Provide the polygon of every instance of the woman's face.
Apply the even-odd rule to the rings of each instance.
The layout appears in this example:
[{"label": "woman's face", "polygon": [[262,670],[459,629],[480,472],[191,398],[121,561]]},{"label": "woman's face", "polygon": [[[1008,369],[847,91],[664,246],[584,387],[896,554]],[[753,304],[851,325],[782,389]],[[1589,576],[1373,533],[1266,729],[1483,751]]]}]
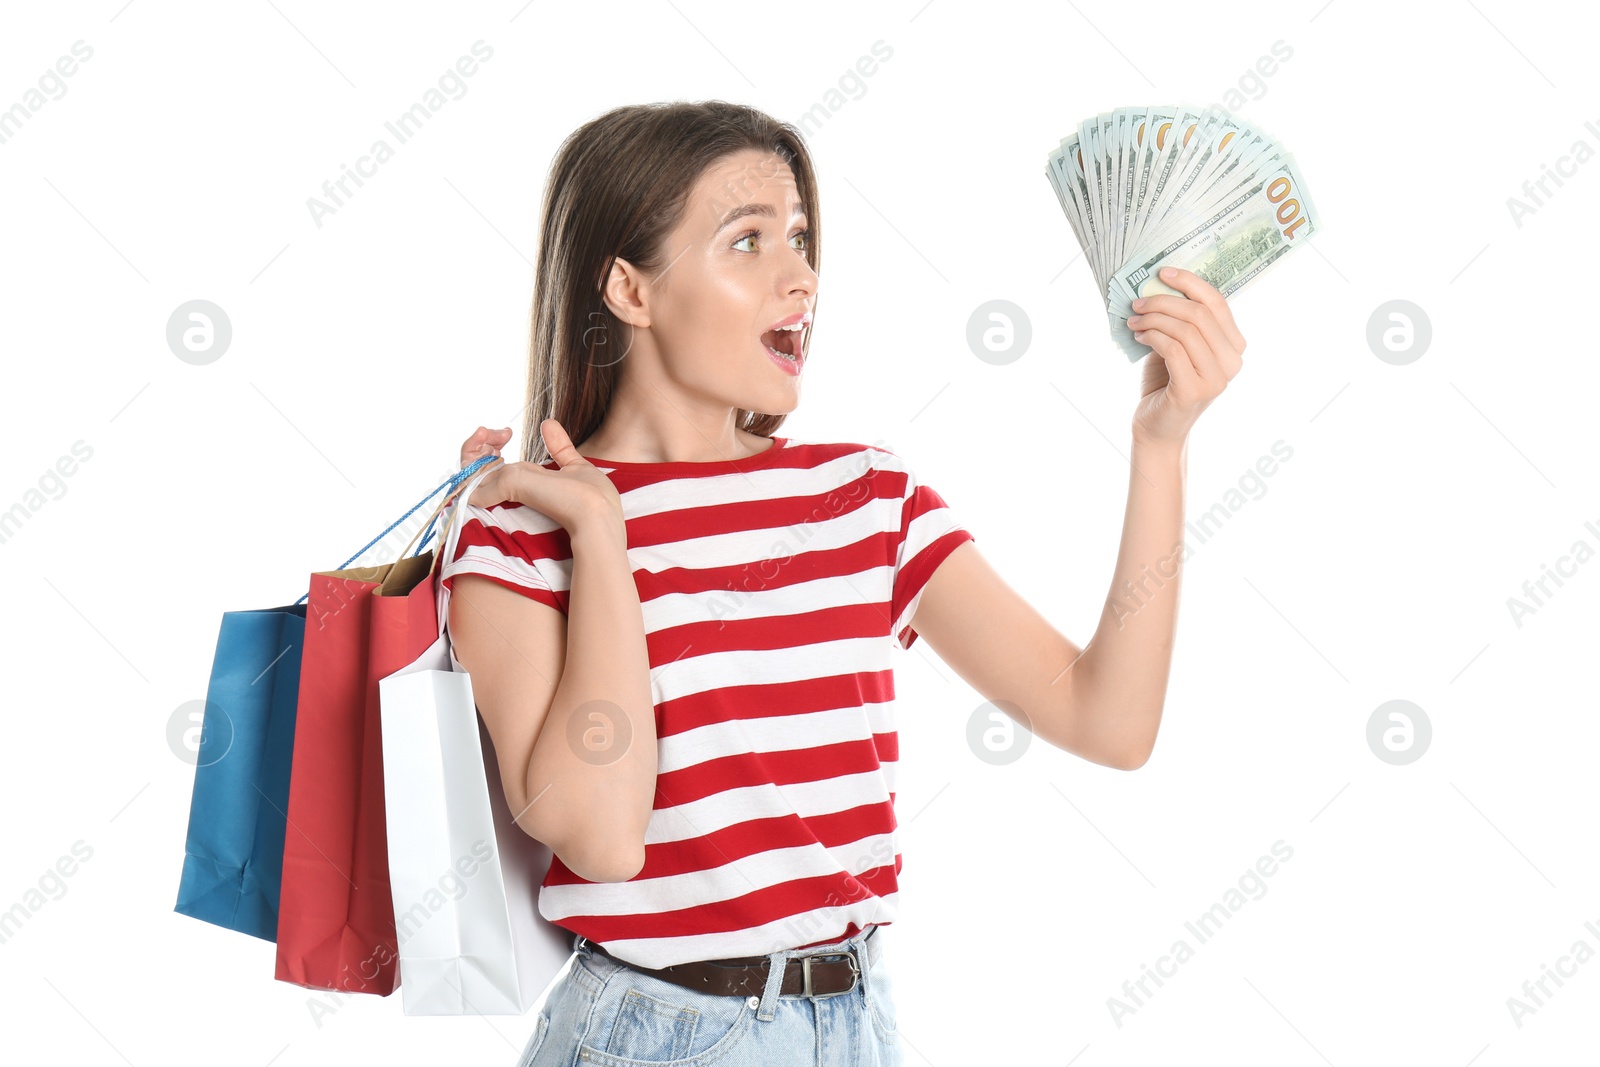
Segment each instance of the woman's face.
[{"label": "woman's face", "polygon": [[[819,279],[805,258],[807,221],[791,169],[775,152],[742,151],[708,167],[691,191],[685,213],[665,240],[662,271],[643,283],[629,359],[655,352],[654,369],[692,404],[703,400],[705,410],[740,408],[764,414],[788,413],[798,406],[803,355],[793,363],[771,353],[767,345],[799,355],[808,330]],[[773,326],[805,313],[807,325],[799,331],[772,333]]]}]

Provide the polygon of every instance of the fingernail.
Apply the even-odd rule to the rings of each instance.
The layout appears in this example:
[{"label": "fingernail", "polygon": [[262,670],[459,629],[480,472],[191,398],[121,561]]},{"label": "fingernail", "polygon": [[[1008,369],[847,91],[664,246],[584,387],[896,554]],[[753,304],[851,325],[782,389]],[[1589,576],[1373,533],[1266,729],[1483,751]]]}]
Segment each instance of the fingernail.
[{"label": "fingernail", "polygon": [[1176,277],[1177,272],[1175,268],[1169,267],[1164,267],[1160,272],[1161,276],[1170,280],[1171,279]]}]

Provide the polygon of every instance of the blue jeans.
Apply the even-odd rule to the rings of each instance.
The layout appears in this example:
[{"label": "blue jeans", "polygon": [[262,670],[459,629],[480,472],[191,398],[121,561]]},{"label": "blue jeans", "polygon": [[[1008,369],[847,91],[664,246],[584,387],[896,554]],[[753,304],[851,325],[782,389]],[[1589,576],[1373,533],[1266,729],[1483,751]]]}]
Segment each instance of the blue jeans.
[{"label": "blue jeans", "polygon": [[[574,937],[574,957],[537,1012],[535,1025],[517,1067],[704,1067],[715,1063],[719,1067],[902,1067],[892,984],[883,960],[883,927],[871,926],[862,935],[801,950],[783,950],[769,954],[768,980],[762,996],[742,997],[703,993],[641,973],[617,961],[598,955],[587,941]],[[831,996],[778,993],[783,959],[842,951],[858,947],[862,970],[855,990]]]}]

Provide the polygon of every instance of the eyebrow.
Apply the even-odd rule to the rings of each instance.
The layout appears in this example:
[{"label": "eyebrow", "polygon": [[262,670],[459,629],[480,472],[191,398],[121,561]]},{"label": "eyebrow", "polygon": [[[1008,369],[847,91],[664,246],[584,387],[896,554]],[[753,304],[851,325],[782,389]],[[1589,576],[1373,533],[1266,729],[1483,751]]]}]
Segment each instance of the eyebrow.
[{"label": "eyebrow", "polygon": [[[719,233],[733,223],[742,218],[753,215],[757,215],[768,218],[774,218],[776,213],[772,207],[764,203],[746,203],[730,210],[722,219],[715,232]],[[803,208],[796,206],[793,212],[794,216],[802,219],[806,217]]]}]

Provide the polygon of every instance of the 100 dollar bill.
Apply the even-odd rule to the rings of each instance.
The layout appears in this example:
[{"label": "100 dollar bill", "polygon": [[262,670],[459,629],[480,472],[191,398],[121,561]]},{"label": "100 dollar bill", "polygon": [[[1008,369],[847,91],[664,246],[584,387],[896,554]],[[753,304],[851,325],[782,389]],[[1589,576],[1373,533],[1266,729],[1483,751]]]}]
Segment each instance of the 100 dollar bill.
[{"label": "100 dollar bill", "polygon": [[1110,281],[1111,322],[1128,333],[1126,322],[1134,298],[1159,294],[1184,295],[1161,282],[1156,272],[1168,265],[1192,271],[1217,289],[1225,298],[1239,291],[1294,248],[1317,232],[1318,213],[1291,156],[1286,156],[1254,178],[1214,210],[1155,250],[1118,270]]}]

